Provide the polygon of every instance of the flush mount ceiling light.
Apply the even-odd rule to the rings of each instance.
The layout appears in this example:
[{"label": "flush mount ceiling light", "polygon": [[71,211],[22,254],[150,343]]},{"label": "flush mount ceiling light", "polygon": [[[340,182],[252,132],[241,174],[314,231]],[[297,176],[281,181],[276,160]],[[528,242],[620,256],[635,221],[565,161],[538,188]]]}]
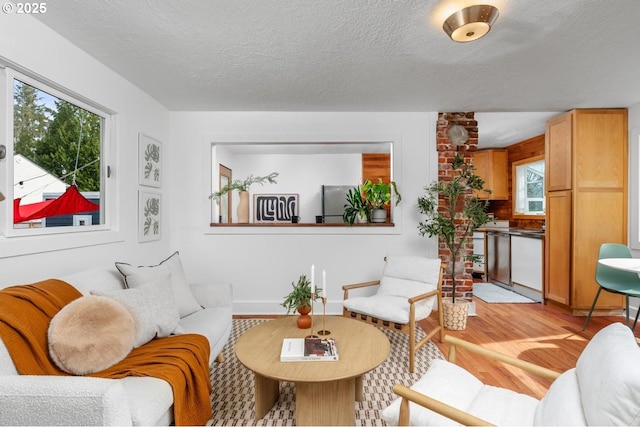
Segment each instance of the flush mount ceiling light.
[{"label": "flush mount ceiling light", "polygon": [[488,33],[499,14],[498,9],[493,6],[487,5],[473,5],[460,10],[448,17],[443,24],[443,29],[451,39],[457,42],[467,42],[479,39]]}]

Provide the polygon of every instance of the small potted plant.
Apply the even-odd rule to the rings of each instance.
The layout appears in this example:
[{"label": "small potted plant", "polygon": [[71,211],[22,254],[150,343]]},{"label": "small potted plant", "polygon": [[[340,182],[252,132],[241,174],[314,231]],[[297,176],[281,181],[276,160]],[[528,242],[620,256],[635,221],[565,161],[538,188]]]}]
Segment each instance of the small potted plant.
[{"label": "small potted plant", "polygon": [[343,219],[344,222],[352,225],[356,222],[370,222],[370,211],[365,201],[364,200],[360,186],[356,186],[348,190],[346,197],[347,202],[344,206]]},{"label": "small potted plant", "polygon": [[[301,275],[299,278],[297,283],[293,282],[292,283],[293,290],[287,295],[281,305],[287,309],[287,314],[295,310],[297,310],[300,315],[297,321],[298,327],[302,329],[310,328],[311,324],[311,318],[307,315],[311,310],[311,302],[312,298],[310,282],[306,275]],[[314,300],[318,299],[321,295],[322,288],[315,288]]]},{"label": "small potted plant", "polygon": [[402,198],[401,194],[398,192],[396,184],[393,180],[388,183],[384,183],[381,178],[378,178],[378,183],[372,183],[369,179],[362,185],[362,192],[365,198],[366,203],[369,207],[371,211],[370,216],[373,223],[382,223],[386,221],[387,213],[384,207],[390,203],[394,198],[396,207],[400,202]]},{"label": "small potted plant", "polygon": [[264,185],[266,183],[277,183],[276,178],[279,175],[276,171],[270,174],[265,176],[256,176],[250,175],[243,180],[235,180],[230,184],[225,186],[218,191],[213,193],[208,197],[211,199],[215,199],[218,204],[221,196],[233,190],[237,190],[239,193],[240,199],[237,210],[238,219],[238,223],[249,223],[249,189],[251,185],[256,184]]}]

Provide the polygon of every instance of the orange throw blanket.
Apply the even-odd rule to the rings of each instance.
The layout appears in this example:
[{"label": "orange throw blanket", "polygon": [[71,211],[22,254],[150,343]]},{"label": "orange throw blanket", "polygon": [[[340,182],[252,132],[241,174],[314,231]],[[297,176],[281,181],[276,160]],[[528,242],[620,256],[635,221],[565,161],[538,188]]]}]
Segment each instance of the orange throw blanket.
[{"label": "orange throw blanket", "polygon": [[[204,425],[212,416],[210,400],[211,386],[209,379],[209,344],[206,337],[194,333],[155,339],[140,347],[133,350],[124,360],[109,368],[88,376],[111,378],[122,378],[126,376],[151,376],[165,380],[171,384],[174,397],[174,416],[176,425]],[[50,358],[48,349],[47,336],[50,321],[64,306],[73,300],[83,295],[72,286],[61,280],[52,279],[28,285],[16,286],[0,290],[0,334],[20,374],[25,375],[69,375],[57,367]]]}]

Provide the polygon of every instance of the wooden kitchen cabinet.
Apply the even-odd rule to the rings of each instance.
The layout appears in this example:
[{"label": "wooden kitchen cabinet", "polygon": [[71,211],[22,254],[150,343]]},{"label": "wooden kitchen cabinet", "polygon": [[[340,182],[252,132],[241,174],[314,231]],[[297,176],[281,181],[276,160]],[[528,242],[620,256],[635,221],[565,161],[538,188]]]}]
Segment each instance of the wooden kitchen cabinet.
[{"label": "wooden kitchen cabinet", "polygon": [[545,187],[548,192],[554,191],[567,190],[571,190],[572,156],[572,133],[571,114],[563,114],[563,115],[550,119],[547,123],[545,142],[545,163],[546,167],[545,174],[546,183]]},{"label": "wooden kitchen cabinet", "polygon": [[570,273],[571,257],[571,191],[556,191],[547,193],[546,213],[545,252],[545,298],[566,305],[570,305],[570,287],[571,277]]},{"label": "wooden kitchen cabinet", "polygon": [[[545,250],[545,298],[567,306],[574,315],[587,315],[598,288],[595,277],[599,248],[602,243],[618,243],[627,244],[627,158],[628,152],[627,129],[627,111],[623,109],[589,109],[571,111],[548,121],[545,136],[546,235]],[[604,292],[600,296],[594,314],[606,315],[619,313],[624,306],[623,296]]]},{"label": "wooden kitchen cabinet", "polygon": [[488,200],[509,200],[508,183],[508,153],[506,149],[490,149],[475,152],[473,161],[476,175],[484,180],[484,188],[492,191],[490,192],[484,191],[477,193],[477,198]]}]

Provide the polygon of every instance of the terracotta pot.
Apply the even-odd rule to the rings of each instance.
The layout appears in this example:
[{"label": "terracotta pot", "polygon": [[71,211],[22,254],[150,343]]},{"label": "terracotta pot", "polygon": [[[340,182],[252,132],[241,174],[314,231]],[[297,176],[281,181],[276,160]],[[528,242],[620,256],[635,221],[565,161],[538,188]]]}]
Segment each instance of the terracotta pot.
[{"label": "terracotta pot", "polygon": [[467,300],[460,298],[456,299],[455,304],[452,302],[451,298],[443,298],[443,306],[444,328],[452,330],[465,330],[468,316],[469,304]]},{"label": "terracotta pot", "polygon": [[298,311],[300,315],[297,319],[297,324],[298,328],[303,329],[307,329],[311,327],[312,321],[311,316],[308,315],[311,310],[311,306],[306,306],[304,307],[300,307],[296,310]]},{"label": "terracotta pot", "polygon": [[249,191],[240,191],[239,194],[239,203],[237,209],[238,223],[249,223]]}]

